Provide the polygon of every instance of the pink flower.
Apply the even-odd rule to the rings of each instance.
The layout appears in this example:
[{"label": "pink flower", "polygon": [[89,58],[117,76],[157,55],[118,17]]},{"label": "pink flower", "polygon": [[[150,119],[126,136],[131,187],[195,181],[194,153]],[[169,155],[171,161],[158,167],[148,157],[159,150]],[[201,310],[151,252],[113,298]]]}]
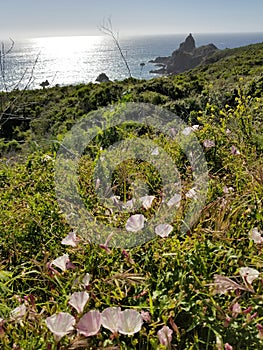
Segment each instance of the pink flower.
[{"label": "pink flower", "polygon": [[176,204],[179,205],[181,200],[181,195],[177,194],[175,195],[169,199],[169,201],[167,203],[168,207],[171,207]]},{"label": "pink flower", "polygon": [[87,292],[83,291],[81,292],[75,292],[72,294],[68,303],[77,310],[78,314],[79,313],[83,312],[85,306],[89,298],[89,294]]},{"label": "pink flower", "polygon": [[240,155],[240,151],[233,145],[232,144],[231,150],[231,154],[234,155]]},{"label": "pink flower", "polygon": [[19,306],[12,310],[10,315],[12,320],[20,320],[25,316],[27,311],[27,306],[26,308],[25,304],[23,304]]},{"label": "pink flower", "polygon": [[259,272],[255,269],[247,267],[244,267],[240,268],[239,272],[245,283],[249,283],[247,284],[251,285],[253,281],[259,277]]},{"label": "pink flower", "polygon": [[224,346],[225,350],[233,350],[233,347],[228,343],[227,342]]},{"label": "pink flower", "polygon": [[158,235],[163,238],[165,237],[169,237],[167,236],[172,232],[173,228],[171,225],[167,224],[159,224],[159,225],[155,227],[155,231],[156,235]]},{"label": "pink flower", "polygon": [[249,234],[249,238],[255,242],[253,243],[259,244],[263,244],[263,237],[261,236],[261,232],[259,232],[258,228],[253,228],[250,232]]},{"label": "pink flower", "polygon": [[136,215],[132,215],[127,221],[126,226],[125,226],[127,231],[134,232],[136,232],[142,229],[144,226],[145,217],[141,214],[134,214]]},{"label": "pink flower", "polygon": [[160,344],[168,347],[171,343],[172,339],[172,335],[173,331],[167,326],[163,326],[157,333],[158,338],[160,342]]},{"label": "pink flower", "polygon": [[159,150],[157,146],[151,153],[151,155],[157,155],[155,156],[159,155]]},{"label": "pink flower", "polygon": [[71,315],[67,313],[61,312],[60,313],[52,315],[45,320],[45,322],[50,331],[54,334],[54,337],[57,342],[64,336],[74,330],[75,320],[75,318]]},{"label": "pink flower", "polygon": [[186,194],[186,198],[198,199],[196,198],[198,198],[197,193],[195,188],[193,188],[189,190]]},{"label": "pink flower", "polygon": [[95,335],[99,332],[101,325],[101,315],[99,311],[97,310],[91,310],[83,316],[80,320],[77,325],[77,329],[78,333],[83,335],[87,337]]},{"label": "pink flower", "polygon": [[146,195],[148,196],[144,196],[140,198],[141,203],[142,201],[142,206],[146,209],[152,208],[151,207],[152,203],[155,198],[155,196]]},{"label": "pink flower", "polygon": [[238,314],[240,314],[242,312],[241,307],[239,303],[235,303],[232,307],[232,317],[234,318],[238,316]]},{"label": "pink flower", "polygon": [[76,247],[78,244],[80,240],[79,239],[74,232],[70,232],[62,241],[61,244],[65,245],[69,245],[73,247]]},{"label": "pink flower", "polygon": [[128,309],[119,313],[119,324],[118,329],[119,333],[124,334],[131,335],[140,331],[143,323],[142,317],[139,312],[136,311],[136,310]]},{"label": "pink flower", "polygon": [[108,329],[113,333],[114,333],[118,332],[119,328],[119,320],[121,309],[120,307],[109,307],[102,311],[101,315],[102,325],[103,327]]},{"label": "pink flower", "polygon": [[70,262],[69,257],[67,254],[63,254],[65,255],[59,257],[51,262],[52,265],[54,265],[59,268],[63,271],[66,271],[67,267],[67,264]]},{"label": "pink flower", "polygon": [[141,314],[143,321],[148,322],[152,321],[151,320],[151,316],[149,312],[147,311],[143,311],[142,309]]},{"label": "pink flower", "polygon": [[215,146],[215,142],[212,140],[207,140],[209,139],[205,140],[204,140],[203,144],[205,148],[211,148]]},{"label": "pink flower", "polygon": [[257,324],[256,326],[258,330],[258,336],[262,341],[263,339],[263,326],[261,324]]}]

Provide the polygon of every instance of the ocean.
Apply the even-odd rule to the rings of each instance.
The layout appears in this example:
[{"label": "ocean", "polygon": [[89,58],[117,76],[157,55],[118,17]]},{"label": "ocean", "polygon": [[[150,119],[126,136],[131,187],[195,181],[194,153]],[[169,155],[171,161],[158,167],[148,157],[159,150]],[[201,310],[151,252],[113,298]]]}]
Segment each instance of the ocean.
[{"label": "ocean", "polygon": [[[12,50],[2,60],[2,73],[0,77],[0,91],[6,90],[10,91],[15,88],[24,89],[30,89],[41,88],[39,84],[47,79],[51,86],[76,84],[94,82],[97,76],[104,71],[111,80],[121,80],[128,77],[128,72],[118,50],[111,37],[105,36],[72,36],[70,37],[56,37],[38,38],[16,41]],[[162,35],[148,36],[120,37],[119,42],[123,53],[129,65],[133,78],[150,79],[158,75],[148,73],[152,69],[157,68],[148,61],[159,56],[169,56],[189,34],[178,34],[176,35]],[[220,49],[233,48],[255,43],[263,42],[263,33],[216,34],[198,34],[192,33],[197,46],[213,43]],[[5,42],[6,51],[12,42]]]}]

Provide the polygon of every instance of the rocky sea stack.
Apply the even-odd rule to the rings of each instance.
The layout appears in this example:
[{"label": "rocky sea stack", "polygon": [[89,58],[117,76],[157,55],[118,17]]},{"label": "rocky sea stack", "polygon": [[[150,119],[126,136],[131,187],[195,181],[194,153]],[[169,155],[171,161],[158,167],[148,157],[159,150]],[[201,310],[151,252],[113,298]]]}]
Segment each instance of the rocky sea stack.
[{"label": "rocky sea stack", "polygon": [[210,44],[202,46],[196,48],[194,39],[191,33],[190,33],[183,43],[181,43],[179,48],[173,52],[171,56],[165,57],[158,57],[154,60],[149,61],[152,63],[154,63],[162,68],[156,70],[152,70],[151,73],[168,74],[178,74],[188,70],[192,69],[206,61],[206,59],[212,55],[219,50],[214,44]]}]

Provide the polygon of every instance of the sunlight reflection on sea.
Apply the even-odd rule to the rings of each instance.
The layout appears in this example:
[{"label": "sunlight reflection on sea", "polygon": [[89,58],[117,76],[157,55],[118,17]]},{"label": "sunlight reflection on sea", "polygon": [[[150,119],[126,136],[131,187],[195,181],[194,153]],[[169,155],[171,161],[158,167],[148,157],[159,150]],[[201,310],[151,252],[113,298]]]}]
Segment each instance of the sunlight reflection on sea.
[{"label": "sunlight reflection on sea", "polygon": [[[102,72],[106,73],[111,80],[121,80],[128,77],[128,72],[117,48],[114,44],[112,38],[105,36],[71,36],[67,37],[51,37],[30,39],[19,42],[15,41],[15,45],[11,52],[6,56],[4,71],[7,91],[16,88],[40,88],[39,84],[47,79],[52,87],[57,84],[64,85],[94,82],[97,76]],[[120,43],[123,53],[129,65],[133,77],[138,78],[149,79],[155,77],[155,74],[150,74],[149,71],[157,68],[148,61],[159,56],[168,56],[174,51],[185,38],[187,34],[179,34],[177,35],[143,36],[121,38]],[[226,47],[231,48],[263,41],[263,35],[259,33],[250,33],[246,34],[194,34],[197,46],[203,45],[212,42],[219,48],[222,49]],[[0,90],[4,90],[3,79],[0,79]],[[139,63],[145,63],[143,70]],[[6,48],[11,43],[6,43]]]}]

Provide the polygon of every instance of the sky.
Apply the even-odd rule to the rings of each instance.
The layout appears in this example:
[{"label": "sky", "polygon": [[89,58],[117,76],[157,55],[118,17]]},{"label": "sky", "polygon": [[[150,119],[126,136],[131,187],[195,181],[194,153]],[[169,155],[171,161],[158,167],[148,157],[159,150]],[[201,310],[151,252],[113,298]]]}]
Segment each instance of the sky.
[{"label": "sky", "polygon": [[0,40],[10,37],[13,39],[20,38],[51,36],[78,35],[102,35],[99,29],[104,19],[111,18],[114,31],[118,32],[121,36],[130,35],[170,34],[201,33],[252,32],[263,32],[263,0],[150,0],[43,0],[0,0],[2,2],[0,8]]}]

